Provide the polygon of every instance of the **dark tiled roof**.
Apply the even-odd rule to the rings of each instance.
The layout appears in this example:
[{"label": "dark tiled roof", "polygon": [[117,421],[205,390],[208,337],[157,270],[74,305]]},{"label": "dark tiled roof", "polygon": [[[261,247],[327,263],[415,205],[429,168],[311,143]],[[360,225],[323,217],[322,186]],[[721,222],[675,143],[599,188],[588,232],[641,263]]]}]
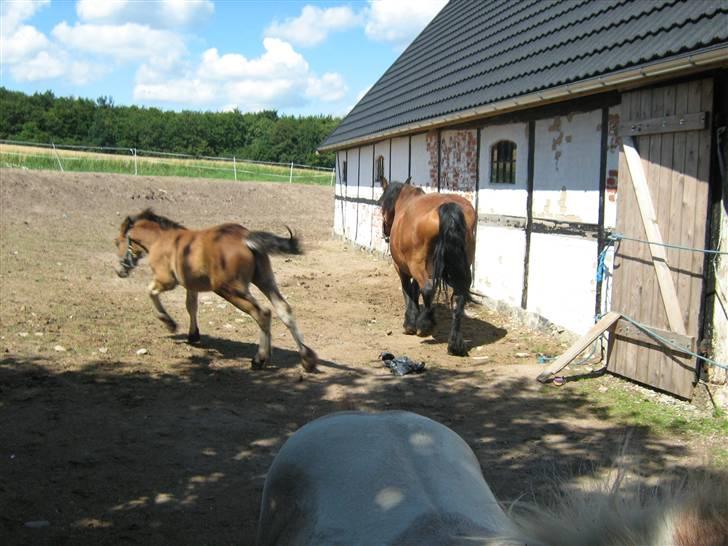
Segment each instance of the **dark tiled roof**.
[{"label": "dark tiled roof", "polygon": [[728,42],[728,0],[451,0],[343,120],[321,146],[329,146],[473,108],[533,92],[540,91]]}]

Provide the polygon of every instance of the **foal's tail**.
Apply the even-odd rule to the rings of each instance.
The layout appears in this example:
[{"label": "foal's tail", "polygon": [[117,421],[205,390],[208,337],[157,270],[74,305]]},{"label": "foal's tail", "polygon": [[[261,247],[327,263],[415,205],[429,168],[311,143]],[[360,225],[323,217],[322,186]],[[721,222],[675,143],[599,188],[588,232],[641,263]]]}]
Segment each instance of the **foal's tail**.
[{"label": "foal's tail", "polygon": [[258,231],[250,232],[246,240],[246,245],[254,251],[261,252],[267,254],[303,254],[300,244],[299,238],[293,234],[291,230],[287,227],[289,234],[288,238],[278,236],[268,232]]},{"label": "foal's tail", "polygon": [[433,257],[433,266],[432,279],[436,293],[446,284],[453,288],[454,294],[470,299],[471,271],[466,247],[467,233],[465,218],[462,208],[458,204],[451,202],[441,205],[438,210],[439,218],[439,232],[435,242]]}]

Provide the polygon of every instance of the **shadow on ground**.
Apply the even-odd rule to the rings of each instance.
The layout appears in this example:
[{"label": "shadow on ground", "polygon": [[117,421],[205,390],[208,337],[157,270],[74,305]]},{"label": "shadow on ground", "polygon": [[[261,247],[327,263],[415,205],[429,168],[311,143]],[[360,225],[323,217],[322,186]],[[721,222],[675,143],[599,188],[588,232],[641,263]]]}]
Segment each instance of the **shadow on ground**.
[{"label": "shadow on ground", "polygon": [[[586,400],[575,392],[543,397],[529,379],[496,379],[486,387],[469,369],[430,369],[422,375],[399,378],[322,361],[320,374],[302,374],[295,351],[275,349],[277,367],[256,371],[245,365],[214,368],[214,353],[248,359],[256,346],[205,335],[202,343],[212,355],[195,355],[173,362],[173,373],[129,372],[122,361],[94,361],[77,371],[52,373],[60,364],[42,359],[22,359],[9,355],[0,362],[0,493],[6,505],[0,517],[0,531],[8,544],[229,543],[252,544],[265,472],[278,449],[289,435],[312,419],[338,410],[411,410],[444,423],[460,433],[476,452],[486,477],[497,497],[507,503],[523,494],[539,499],[558,476],[578,477],[592,474],[598,465],[609,464],[628,434],[643,458],[645,475],[660,473],[672,456],[684,454],[683,448],[652,437],[643,429],[631,429],[608,423],[605,409],[588,409]],[[560,417],[587,412],[605,420],[600,428],[572,425]],[[34,530],[23,525],[29,521],[47,521],[49,526]],[[446,374],[452,388],[440,386]],[[332,388],[344,394],[332,397]]]}]

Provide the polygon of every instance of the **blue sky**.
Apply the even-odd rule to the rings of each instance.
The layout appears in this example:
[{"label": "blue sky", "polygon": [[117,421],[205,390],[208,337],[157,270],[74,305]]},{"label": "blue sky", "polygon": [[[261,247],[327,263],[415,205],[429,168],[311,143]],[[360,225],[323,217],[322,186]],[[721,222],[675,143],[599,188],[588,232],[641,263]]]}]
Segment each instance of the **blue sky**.
[{"label": "blue sky", "polygon": [[89,98],[112,96],[116,104],[150,106],[168,109],[259,111],[266,108],[293,115],[324,114],[345,115],[443,6],[446,0],[377,0],[342,2],[171,0],[145,1],[117,0],[1,0],[0,5],[0,85],[29,93],[51,89],[58,97],[71,95]]}]

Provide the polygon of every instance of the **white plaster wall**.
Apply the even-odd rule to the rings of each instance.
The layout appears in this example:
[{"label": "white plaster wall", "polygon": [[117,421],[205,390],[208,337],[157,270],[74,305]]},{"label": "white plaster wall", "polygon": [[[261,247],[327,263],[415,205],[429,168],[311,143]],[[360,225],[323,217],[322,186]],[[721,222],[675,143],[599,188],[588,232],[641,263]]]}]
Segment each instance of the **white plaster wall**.
[{"label": "white plaster wall", "polygon": [[430,176],[429,155],[427,149],[427,133],[421,133],[412,136],[411,149],[411,168],[412,184],[426,188],[430,188]]},{"label": "white plaster wall", "polygon": [[[716,270],[716,288],[714,298],[714,310],[712,320],[712,352],[714,360],[724,364],[728,364],[728,255],[717,256],[715,264]],[[719,250],[723,252],[728,252],[728,212],[721,206],[721,222],[720,226],[721,232],[721,244]],[[728,370],[713,367],[709,369],[709,378],[713,381],[725,384],[728,380]],[[728,409],[728,392],[724,390],[721,393],[721,404]]]},{"label": "white plaster wall", "polygon": [[[525,218],[527,214],[528,123],[515,123],[513,124],[487,126],[481,130],[481,142],[479,163],[480,181],[480,187],[478,199],[478,214],[498,214]],[[490,184],[490,153],[492,145],[501,140],[509,140],[516,143],[516,169],[515,184]]]},{"label": "white plaster wall", "polygon": [[536,121],[535,132],[534,177],[533,214],[535,218],[591,223],[598,223],[600,149],[601,133],[601,109],[592,112],[567,115]]},{"label": "white plaster wall", "polygon": [[403,182],[408,178],[409,157],[409,137],[392,138],[391,161],[391,175],[390,180]]},{"label": "white plaster wall", "polygon": [[525,254],[525,231],[522,230],[479,224],[477,233],[476,246],[476,259],[474,285],[476,290],[489,297],[516,307],[520,307],[522,295],[523,273]]},{"label": "white plaster wall", "polygon": [[584,334],[593,323],[596,297],[595,286],[595,278],[597,251],[597,242],[576,237],[548,234],[532,233],[529,258],[528,301],[527,310],[538,314],[578,334]]},{"label": "white plaster wall", "polygon": [[358,218],[358,224],[356,236],[356,243],[367,248],[371,247],[372,237],[372,206],[368,204],[357,204]]},{"label": "white plaster wall", "polygon": [[359,153],[359,149],[357,148],[347,150],[348,168],[346,190],[346,195],[350,197],[358,197],[359,195],[358,179]]},{"label": "white plaster wall", "polygon": [[[341,169],[346,156],[345,151],[337,151],[335,159],[336,163],[335,167],[336,171],[335,180],[335,195],[340,197],[345,195],[345,187],[341,177]],[[334,205],[335,209],[334,214],[334,232],[340,235],[344,235],[344,202],[339,199],[334,199]]]},{"label": "white plaster wall", "polygon": [[360,148],[360,173],[359,196],[364,198],[371,199],[373,194],[372,190],[373,174],[372,158],[373,156],[373,146],[364,146]]},{"label": "white plaster wall", "polygon": [[358,230],[358,208],[356,202],[344,202],[344,213],[345,237],[355,240]]}]

